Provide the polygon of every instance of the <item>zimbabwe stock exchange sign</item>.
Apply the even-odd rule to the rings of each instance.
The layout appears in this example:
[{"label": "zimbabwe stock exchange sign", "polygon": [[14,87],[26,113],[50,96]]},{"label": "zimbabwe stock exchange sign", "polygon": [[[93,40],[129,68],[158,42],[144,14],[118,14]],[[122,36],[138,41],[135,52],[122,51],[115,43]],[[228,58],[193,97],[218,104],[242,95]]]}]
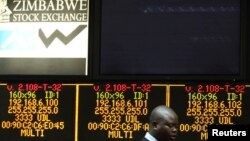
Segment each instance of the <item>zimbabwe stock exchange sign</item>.
[{"label": "zimbabwe stock exchange sign", "polygon": [[0,75],[12,74],[17,75],[84,75],[84,76],[88,75],[88,18],[89,8],[88,0],[0,0],[0,67],[1,65]]}]

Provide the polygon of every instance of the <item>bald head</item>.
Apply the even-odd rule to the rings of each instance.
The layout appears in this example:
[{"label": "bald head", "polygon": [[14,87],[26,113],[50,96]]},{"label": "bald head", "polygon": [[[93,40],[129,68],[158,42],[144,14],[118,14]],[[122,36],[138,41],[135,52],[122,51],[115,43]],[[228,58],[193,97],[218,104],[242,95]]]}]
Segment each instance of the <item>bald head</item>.
[{"label": "bald head", "polygon": [[152,111],[150,117],[150,122],[157,121],[159,121],[167,118],[168,119],[178,118],[177,117],[177,115],[173,109],[165,106],[166,105],[162,105],[155,107]]}]

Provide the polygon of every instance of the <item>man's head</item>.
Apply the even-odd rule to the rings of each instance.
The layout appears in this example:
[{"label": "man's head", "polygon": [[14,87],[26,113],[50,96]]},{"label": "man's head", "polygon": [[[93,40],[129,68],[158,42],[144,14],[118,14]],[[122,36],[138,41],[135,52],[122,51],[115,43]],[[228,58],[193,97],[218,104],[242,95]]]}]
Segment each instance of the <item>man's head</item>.
[{"label": "man's head", "polygon": [[179,123],[177,114],[174,111],[174,110],[164,105],[160,105],[160,106],[155,107],[152,111],[150,115],[150,126],[149,133],[153,136],[159,141],[171,141],[175,140],[178,132],[178,127]]}]

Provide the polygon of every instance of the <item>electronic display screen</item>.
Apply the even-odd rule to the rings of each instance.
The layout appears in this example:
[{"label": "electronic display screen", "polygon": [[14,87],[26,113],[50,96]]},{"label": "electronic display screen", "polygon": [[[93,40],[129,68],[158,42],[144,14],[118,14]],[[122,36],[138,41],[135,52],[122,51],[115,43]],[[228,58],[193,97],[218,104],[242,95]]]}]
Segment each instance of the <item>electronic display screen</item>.
[{"label": "electronic display screen", "polygon": [[88,32],[89,26],[88,21],[88,0],[74,0],[66,1],[58,0],[54,1],[50,0],[1,0],[0,7],[1,12],[0,17],[0,67],[1,65],[0,75],[81,75],[85,76],[88,75]]},{"label": "electronic display screen", "polygon": [[241,71],[241,12],[243,8],[240,0],[180,0],[176,1],[170,0],[125,0],[121,1],[105,0],[101,0],[101,15],[100,36],[101,40],[100,47],[100,75],[119,75],[117,76],[132,75],[161,75],[167,77],[173,75],[239,75]]},{"label": "electronic display screen", "polygon": [[247,105],[250,96],[249,93],[249,85],[235,84],[224,84],[201,84],[191,85],[187,84],[181,89],[174,87],[172,88],[171,99],[170,107],[172,107],[178,111],[180,116],[179,135],[179,140],[183,140],[191,138],[196,141],[201,140],[208,140],[208,127],[212,125],[218,125],[222,126],[233,125],[249,125],[250,111]]},{"label": "electronic display screen", "polygon": [[177,137],[177,141],[186,139],[197,141],[208,140],[208,125],[237,125],[241,124],[245,125],[249,124],[250,113],[249,111],[250,85],[244,84],[231,84],[227,83],[209,84],[166,84],[162,83],[158,84],[150,83],[126,83],[122,82],[118,83],[102,83],[78,83],[80,84],[66,83],[61,84],[57,83],[1,83],[0,88],[0,124],[1,138],[8,138],[9,140],[30,141],[38,140],[45,141],[52,141],[56,140],[69,141],[87,141],[91,140],[108,141],[134,141],[142,139],[149,128],[149,115],[152,109],[159,105],[165,105],[174,109],[179,117],[179,133]]},{"label": "electronic display screen", "polygon": [[76,89],[73,87],[68,87],[61,84],[53,84],[45,83],[41,84],[25,83],[19,83],[15,84],[0,84],[0,96],[1,106],[0,110],[1,128],[1,133],[0,137],[12,141],[16,140],[23,141],[32,141],[39,140],[44,141],[63,140],[74,141],[75,121],[75,97]]}]

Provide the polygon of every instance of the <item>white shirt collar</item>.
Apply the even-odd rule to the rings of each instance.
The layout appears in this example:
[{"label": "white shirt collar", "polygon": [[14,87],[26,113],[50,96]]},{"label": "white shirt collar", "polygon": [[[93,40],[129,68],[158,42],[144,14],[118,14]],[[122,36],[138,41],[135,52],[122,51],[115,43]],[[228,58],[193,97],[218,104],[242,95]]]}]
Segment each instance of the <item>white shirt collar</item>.
[{"label": "white shirt collar", "polygon": [[147,132],[145,136],[145,138],[149,140],[150,141],[157,141],[157,139],[152,136],[152,135]]}]

